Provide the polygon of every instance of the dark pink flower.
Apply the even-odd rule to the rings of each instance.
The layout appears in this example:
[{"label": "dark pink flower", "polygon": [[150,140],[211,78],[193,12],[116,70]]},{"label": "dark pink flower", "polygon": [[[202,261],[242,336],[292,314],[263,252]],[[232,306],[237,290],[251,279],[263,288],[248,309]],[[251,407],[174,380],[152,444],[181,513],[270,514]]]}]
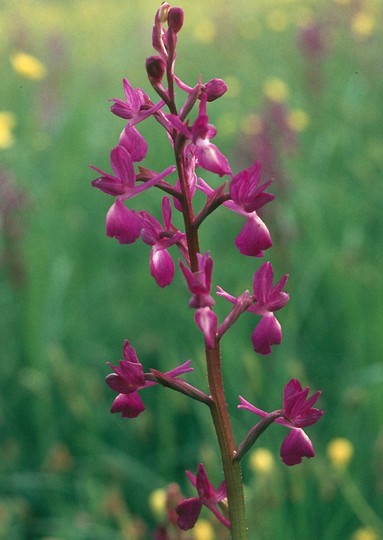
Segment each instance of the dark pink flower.
[{"label": "dark pink flower", "polygon": [[[274,344],[280,344],[282,339],[282,332],[281,327],[273,312],[278,310],[285,306],[289,300],[289,294],[283,290],[289,275],[284,275],[273,287],[273,269],[271,263],[266,262],[256,271],[253,277],[253,301],[246,310],[263,317],[255,328],[252,334],[252,341],[255,352],[266,356],[272,352],[271,347]],[[217,294],[223,297],[235,305],[238,299],[227,293],[219,286]]]},{"label": "dark pink flower", "polygon": [[[249,212],[244,209],[245,200],[241,193],[236,193],[237,200],[242,200],[241,206],[232,200],[227,200],[222,204],[234,212],[247,218],[245,224],[235,239],[235,244],[241,254],[248,256],[263,257],[263,251],[272,246],[272,240],[268,229],[266,225],[258,215],[256,211]],[[204,193],[208,198],[213,196],[214,191],[202,178],[198,178],[198,189]],[[261,203],[266,204],[265,199],[263,195],[267,196],[269,194],[264,194],[258,198],[253,204]],[[238,186],[233,190],[240,191]]]},{"label": "dark pink flower", "polygon": [[201,512],[202,506],[206,506],[227,528],[230,528],[230,523],[220,512],[216,505],[227,497],[225,481],[221,483],[217,490],[215,490],[209,480],[205,469],[203,465],[199,463],[196,477],[189,471],[185,472],[193,486],[197,489],[198,495],[197,497],[186,499],[176,507],[178,518],[177,522],[179,527],[183,530],[188,530],[193,528]]},{"label": "dark pink flower", "polygon": [[125,77],[123,80],[123,85],[125,96],[125,100],[114,98],[110,100],[114,102],[110,110],[116,115],[124,119],[128,120],[128,124],[132,126],[144,120],[156,112],[162,107],[164,106],[164,102],[161,101],[155,105],[151,104],[149,98],[142,89],[139,88],[135,89],[129,82]]},{"label": "dark pink flower", "polygon": [[[139,390],[157,383],[147,379],[142,366],[137,357],[135,349],[131,346],[128,340],[124,341],[123,352],[124,360],[119,361],[119,366],[115,366],[108,362],[108,365],[112,368],[113,372],[106,377],[106,382],[111,389],[119,393],[113,402],[111,409],[112,413],[120,412],[122,417],[131,418],[137,417],[145,408],[143,403],[138,393]],[[165,373],[165,376],[175,378],[182,374],[194,370],[190,366],[190,360],[170,371]]]},{"label": "dark pink flower", "polygon": [[191,140],[193,151],[199,166],[220,176],[227,174],[231,175],[231,169],[228,160],[210,140],[216,135],[216,128],[208,122],[208,117],[206,111],[207,94],[203,94],[201,98],[198,116],[190,129],[187,123],[183,123],[178,116],[170,114],[166,116],[174,127],[187,138]]},{"label": "dark pink flower", "polygon": [[250,213],[257,210],[275,198],[275,196],[264,191],[271,185],[271,180],[260,185],[260,163],[258,160],[254,165],[242,171],[233,177],[229,185],[231,200],[237,205],[243,208],[246,212]]},{"label": "dark pink flower", "polygon": [[[240,404],[238,408],[246,409],[263,418],[267,418],[274,414],[274,422],[291,429],[290,433],[284,440],[281,447],[281,457],[283,462],[289,466],[301,463],[303,457],[314,457],[315,453],[311,441],[302,428],[316,423],[325,411],[312,407],[317,401],[321,393],[320,391],[315,392],[311,397],[308,397],[309,392],[309,388],[302,389],[302,387],[298,380],[292,379],[284,386],[283,405],[283,409],[273,413],[268,413],[256,407],[240,396]],[[275,416],[277,412],[281,413],[277,416]]]},{"label": "dark pink flower", "polygon": [[154,105],[151,102],[148,96],[139,88],[135,88],[129,83],[128,79],[124,78],[123,85],[125,96],[125,100],[117,98],[111,99],[114,103],[110,110],[116,115],[128,121],[127,124],[120,137],[119,144],[127,149],[135,163],[143,160],[147,152],[147,144],[145,140],[135,127],[135,125],[157,112],[164,104],[163,100]]},{"label": "dark pink flower", "polygon": [[174,227],[171,222],[172,218],[170,202],[168,197],[163,197],[162,210],[164,227],[152,216],[144,210],[140,214],[142,221],[142,228],[141,235],[144,242],[152,247],[150,258],[150,272],[160,287],[164,287],[168,285],[172,282],[174,275],[174,263],[167,249],[175,244],[182,244],[186,236]]},{"label": "dark pink flower", "polygon": [[92,181],[93,186],[110,195],[122,197],[124,200],[129,199],[143,192],[159,182],[175,170],[174,166],[169,167],[161,173],[154,176],[145,182],[136,186],[136,175],[134,169],[133,160],[130,154],[124,146],[119,145],[112,149],[110,156],[111,166],[114,174],[112,175],[94,166],[91,166],[92,169],[100,173],[102,176]]}]

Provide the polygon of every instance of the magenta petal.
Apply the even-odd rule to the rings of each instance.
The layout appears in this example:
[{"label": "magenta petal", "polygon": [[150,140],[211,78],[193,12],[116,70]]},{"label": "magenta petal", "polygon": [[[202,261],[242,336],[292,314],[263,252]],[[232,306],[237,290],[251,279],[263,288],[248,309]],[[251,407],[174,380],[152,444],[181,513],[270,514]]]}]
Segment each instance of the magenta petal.
[{"label": "magenta petal", "polygon": [[280,324],[273,314],[271,314],[264,316],[255,328],[252,334],[252,341],[255,352],[264,355],[268,355],[272,353],[271,345],[280,344],[282,339],[282,332]]},{"label": "magenta petal", "polygon": [[208,307],[203,307],[196,310],[195,315],[195,320],[197,324],[204,334],[206,346],[210,349],[214,348],[215,339],[217,332],[217,328],[218,320],[216,314]]},{"label": "magenta petal", "polygon": [[292,466],[301,463],[303,457],[311,458],[315,456],[314,449],[310,439],[302,429],[292,429],[289,434],[284,440],[281,446],[280,454],[283,462],[287,465]]},{"label": "magenta petal", "polygon": [[138,162],[142,161],[145,157],[147,153],[147,144],[144,138],[138,131],[134,126],[128,124],[125,128],[121,134],[119,141],[119,145],[123,146],[129,153],[131,157],[134,162]]},{"label": "magenta petal", "polygon": [[271,247],[272,245],[270,234],[266,225],[254,211],[252,214],[249,214],[245,224],[235,240],[235,244],[241,254],[249,256],[262,257],[263,255],[263,251]]},{"label": "magenta petal", "polygon": [[272,266],[270,262],[264,262],[260,267],[254,274],[253,279],[253,290],[255,298],[258,303],[262,305],[266,305],[268,301],[272,287],[273,277],[273,270]]},{"label": "magenta petal", "polygon": [[120,412],[122,417],[131,418],[136,418],[139,414],[145,410],[145,408],[141,399],[137,392],[134,392],[129,394],[119,394],[115,399],[112,405],[111,410],[112,413]]},{"label": "magenta petal", "polygon": [[178,515],[177,523],[179,527],[183,530],[188,530],[193,528],[200,514],[202,506],[202,503],[199,498],[189,498],[191,499],[186,499],[176,507],[176,512]]},{"label": "magenta petal", "polygon": [[214,500],[215,496],[215,492],[213,487],[208,478],[207,473],[202,463],[199,463],[196,478],[196,486],[198,493],[200,497],[203,501]]},{"label": "magenta petal", "polygon": [[169,253],[166,249],[159,249],[154,246],[152,249],[150,257],[150,272],[160,287],[164,287],[169,285],[173,279],[175,270],[173,261]]},{"label": "magenta petal", "polygon": [[93,166],[90,167],[98,172],[100,172],[105,175],[96,179],[91,182],[92,186],[109,195],[116,196],[123,195],[125,191],[125,187],[120,181],[120,180],[108,174]]},{"label": "magenta petal", "polygon": [[228,159],[222,154],[214,144],[210,143],[208,139],[198,139],[195,154],[198,160],[198,165],[205,169],[221,176],[227,174],[231,174],[231,170]]},{"label": "magenta petal", "polygon": [[127,208],[124,204],[121,199],[117,199],[106,214],[106,232],[107,236],[116,238],[120,244],[130,244],[135,242],[141,234],[142,222],[140,215],[136,212]]},{"label": "magenta petal", "polygon": [[119,393],[124,393],[129,394],[141,387],[145,386],[145,378],[142,365],[124,361],[121,361],[119,366],[114,366],[109,364],[114,371],[114,373],[109,374],[106,378],[106,382],[110,388]]},{"label": "magenta petal", "polygon": [[117,178],[119,178],[124,185],[128,185],[130,187],[134,187],[135,181],[135,174],[133,162],[131,156],[127,150],[127,149],[120,145],[112,149],[110,156],[111,165],[114,173]]}]

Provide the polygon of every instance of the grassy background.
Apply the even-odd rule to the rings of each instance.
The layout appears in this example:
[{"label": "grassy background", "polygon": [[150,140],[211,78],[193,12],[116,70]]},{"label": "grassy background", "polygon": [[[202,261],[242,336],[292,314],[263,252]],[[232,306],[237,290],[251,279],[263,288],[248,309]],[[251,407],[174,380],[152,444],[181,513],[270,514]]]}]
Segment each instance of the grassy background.
[{"label": "grassy background", "polygon": [[[0,151],[0,176],[8,180],[19,203],[10,216],[5,192],[1,203],[0,334],[0,537],[9,540],[98,540],[149,538],[157,520],[148,503],[150,492],[176,480],[191,497],[183,472],[203,460],[215,482],[220,482],[220,465],[208,415],[202,406],[159,387],[145,393],[146,413],[132,422],[108,413],[113,394],[105,385],[106,361],[118,361],[124,337],[131,340],[144,366],[166,370],[191,357],[196,370],[187,380],[205,389],[202,342],[187,305],[188,294],[179,274],[171,288],[160,291],[148,274],[148,246],[121,246],[104,235],[104,217],[111,200],[90,188],[90,163],[108,170],[110,149],[115,145],[124,121],[110,115],[108,98],[122,96],[121,79],[125,76],[150,93],[143,68],[145,58],[152,53],[150,40],[152,21],[159,2],[65,0],[0,0],[0,110],[15,114],[14,145]],[[272,260],[278,276],[288,271],[291,302],[280,315],[285,339],[270,358],[257,358],[249,340],[255,318],[245,314],[223,344],[228,399],[238,440],[245,434],[253,419],[235,409],[238,393],[265,409],[280,407],[282,387],[291,376],[322,390],[321,407],[327,411],[322,421],[309,429],[318,457],[293,468],[284,468],[277,458],[283,429],[269,429],[260,443],[275,454],[274,470],[266,478],[244,463],[251,540],[381,538],[383,491],[383,308],[383,220],[382,63],[382,3],[378,0],[299,0],[219,1],[179,0],[185,11],[185,25],[179,37],[177,73],[192,86],[201,72],[204,81],[217,76],[229,81],[229,93],[210,107],[211,120],[219,130],[215,141],[240,171],[261,153],[260,119],[266,118],[273,131],[269,153],[274,152],[276,201],[263,213],[275,241],[266,258]],[[220,210],[208,220],[202,234],[202,250],[210,249],[215,259],[215,283],[237,294],[249,287],[259,261],[239,256],[232,242],[243,220]],[[272,105],[263,91],[266,82],[277,77],[290,89],[279,108],[287,118],[291,111],[305,111],[308,127],[297,133],[272,121]],[[160,171],[172,161],[162,131],[150,121],[141,126],[151,149],[143,165]],[[336,475],[325,454],[328,443],[338,436],[350,439],[355,452],[346,475]],[[41,59],[48,73],[40,82],[26,79],[12,69],[10,56],[20,49]],[[308,55],[308,48],[301,49],[302,31],[319,24],[323,43],[320,54]],[[134,201],[134,207],[151,209],[158,216],[159,192],[153,191]],[[228,310],[223,301],[216,304],[221,318]]]}]

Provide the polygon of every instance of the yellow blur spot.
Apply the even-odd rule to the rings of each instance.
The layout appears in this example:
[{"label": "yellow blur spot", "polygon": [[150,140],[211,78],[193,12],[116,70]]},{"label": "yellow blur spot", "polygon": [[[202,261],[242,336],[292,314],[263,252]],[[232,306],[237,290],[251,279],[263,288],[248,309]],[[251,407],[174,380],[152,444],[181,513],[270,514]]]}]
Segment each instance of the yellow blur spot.
[{"label": "yellow blur spot", "polygon": [[379,538],[377,534],[371,529],[367,528],[360,528],[352,535],[351,540],[379,540]]},{"label": "yellow blur spot", "polygon": [[166,501],[167,497],[166,490],[160,488],[151,492],[149,496],[149,505],[154,515],[160,520],[165,514],[166,510]]},{"label": "yellow blur spot", "polygon": [[307,126],[309,122],[309,118],[306,112],[300,109],[296,109],[289,112],[287,118],[287,122],[289,127],[294,131],[298,132],[302,132]]},{"label": "yellow blur spot", "polygon": [[209,44],[213,42],[214,38],[215,38],[217,33],[215,24],[209,19],[205,19],[194,26],[194,36],[198,42]]},{"label": "yellow blur spot", "polygon": [[12,131],[14,127],[16,122],[16,118],[14,114],[10,112],[6,111],[0,111],[0,149],[7,149],[14,145],[15,140]]},{"label": "yellow blur spot", "polygon": [[264,448],[259,448],[252,451],[249,458],[249,465],[252,471],[255,473],[269,474],[274,468],[275,463],[274,458],[272,454],[268,449]]},{"label": "yellow blur spot", "polygon": [[287,98],[289,93],[289,89],[287,84],[282,80],[278,78],[273,78],[266,81],[263,87],[263,91],[267,98],[274,102],[281,103],[285,102]]},{"label": "yellow blur spot", "polygon": [[275,9],[268,14],[266,22],[269,28],[274,31],[280,32],[286,29],[288,25],[288,20],[285,10]]},{"label": "yellow blur spot", "polygon": [[342,438],[335,438],[328,444],[327,451],[327,456],[332,466],[337,469],[343,469],[347,467],[352,458],[354,451],[353,445],[348,439]]},{"label": "yellow blur spot", "polygon": [[237,97],[241,90],[241,85],[240,80],[233,76],[228,76],[224,78],[224,79],[228,87],[227,97]]},{"label": "yellow blur spot", "polygon": [[196,523],[196,524],[193,529],[193,540],[213,540],[214,538],[214,531],[212,525],[207,520],[201,519]]},{"label": "yellow blur spot", "polygon": [[217,130],[221,136],[229,136],[234,134],[237,130],[238,125],[237,124],[237,118],[229,112],[220,116],[217,120]]},{"label": "yellow blur spot", "polygon": [[375,23],[373,16],[366,12],[361,11],[355,15],[352,21],[351,27],[354,33],[362,38],[367,37],[371,35],[374,29]]},{"label": "yellow blur spot", "polygon": [[12,54],[11,61],[13,68],[17,73],[26,78],[34,80],[40,80],[44,78],[46,74],[46,68],[38,59],[33,56],[23,52]]}]

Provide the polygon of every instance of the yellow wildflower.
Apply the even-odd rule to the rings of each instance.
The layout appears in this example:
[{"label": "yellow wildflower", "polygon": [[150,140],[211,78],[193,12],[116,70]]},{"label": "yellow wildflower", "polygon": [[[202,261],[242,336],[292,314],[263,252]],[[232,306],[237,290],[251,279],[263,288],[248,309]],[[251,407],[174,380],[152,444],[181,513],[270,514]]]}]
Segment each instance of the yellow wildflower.
[{"label": "yellow wildflower", "polygon": [[289,126],[293,131],[300,132],[304,130],[307,126],[309,122],[309,118],[306,112],[300,109],[296,109],[289,112],[287,118],[287,122]]},{"label": "yellow wildflower", "polygon": [[329,442],[327,449],[327,455],[330,462],[334,468],[338,469],[342,469],[347,467],[352,458],[354,450],[352,443],[348,439],[342,438],[336,438]]},{"label": "yellow wildflower", "polygon": [[375,26],[375,22],[373,16],[366,12],[361,11],[355,15],[352,21],[352,29],[354,33],[363,38],[371,35]]},{"label": "yellow wildflower", "polygon": [[194,26],[194,35],[197,41],[208,44],[213,42],[217,32],[215,24],[209,19],[204,19]]},{"label": "yellow wildflower", "polygon": [[40,80],[44,78],[46,74],[46,69],[44,65],[35,57],[23,52],[19,52],[12,55],[11,61],[13,68],[17,73],[26,78],[34,80]]},{"label": "yellow wildflower", "polygon": [[271,30],[278,32],[282,31],[286,29],[288,25],[288,19],[285,11],[278,9],[274,9],[267,15],[267,24]]},{"label": "yellow wildflower", "polygon": [[264,448],[257,448],[251,452],[249,459],[249,464],[251,469],[254,473],[258,473],[269,474],[273,470],[275,462],[274,463],[274,458],[272,454],[268,449]]},{"label": "yellow wildflower", "polygon": [[162,519],[164,517],[166,510],[166,501],[167,497],[166,490],[160,488],[151,492],[149,496],[149,505],[153,513],[158,519]]},{"label": "yellow wildflower", "polygon": [[379,540],[378,536],[372,529],[368,528],[361,528],[354,532],[354,533],[351,538],[351,540]]},{"label": "yellow wildflower", "polygon": [[237,77],[229,75],[224,78],[225,81],[228,87],[227,97],[237,97],[241,90],[241,85],[240,81]]},{"label": "yellow wildflower", "polygon": [[237,121],[236,117],[231,113],[227,113],[220,116],[216,123],[217,127],[219,131],[222,136],[227,136],[235,134],[238,128]]},{"label": "yellow wildflower", "polygon": [[193,529],[193,540],[213,540],[214,538],[214,531],[212,526],[209,521],[203,519],[199,519],[195,525]]},{"label": "yellow wildflower", "polygon": [[16,118],[14,114],[10,112],[6,111],[0,111],[0,149],[5,149],[9,148],[14,145],[15,140],[12,131],[14,127],[16,122]]},{"label": "yellow wildflower", "polygon": [[264,85],[263,91],[267,98],[274,102],[281,103],[285,102],[289,94],[289,90],[288,86],[284,81],[279,78],[273,78],[267,80]]}]

